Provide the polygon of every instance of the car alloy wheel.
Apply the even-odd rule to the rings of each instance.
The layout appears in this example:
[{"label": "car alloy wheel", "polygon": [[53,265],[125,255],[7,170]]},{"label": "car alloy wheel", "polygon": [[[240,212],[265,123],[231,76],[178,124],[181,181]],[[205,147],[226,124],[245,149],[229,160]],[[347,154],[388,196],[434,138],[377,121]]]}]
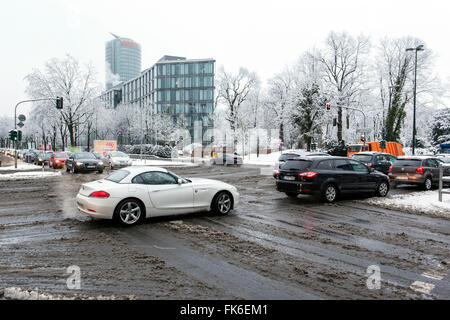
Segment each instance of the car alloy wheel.
[{"label": "car alloy wheel", "polygon": [[430,178],[426,178],[425,183],[424,181],[424,186],[425,190],[431,190],[432,186],[432,182]]},{"label": "car alloy wheel", "polygon": [[124,202],[121,206],[119,210],[119,216],[120,220],[123,224],[130,225],[137,223],[141,217],[141,209],[140,205],[136,202],[131,200]]},{"label": "car alloy wheel", "polygon": [[331,202],[335,201],[337,195],[337,191],[335,186],[330,184],[330,185],[327,186],[325,190],[325,197],[326,201],[331,203]]},{"label": "car alloy wheel", "polygon": [[216,201],[216,210],[219,214],[224,215],[225,215],[231,210],[232,202],[231,197],[228,193],[224,192],[223,192],[219,194]]},{"label": "car alloy wheel", "polygon": [[380,197],[384,197],[388,194],[389,188],[387,183],[386,182],[382,182],[378,187],[378,194]]}]

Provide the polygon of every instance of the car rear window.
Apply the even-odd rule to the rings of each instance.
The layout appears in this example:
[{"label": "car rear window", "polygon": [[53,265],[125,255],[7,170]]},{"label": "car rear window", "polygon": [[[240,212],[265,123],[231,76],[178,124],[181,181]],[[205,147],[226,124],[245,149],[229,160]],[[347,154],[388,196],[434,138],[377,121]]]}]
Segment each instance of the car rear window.
[{"label": "car rear window", "polygon": [[279,161],[285,161],[289,159],[291,159],[298,158],[300,155],[292,153],[285,153],[287,154],[282,154],[279,159]]},{"label": "car rear window", "polygon": [[118,183],[121,181],[130,174],[130,172],[126,170],[119,170],[109,175],[104,179],[107,180]]},{"label": "car rear window", "polygon": [[372,161],[372,157],[373,156],[369,155],[356,154],[352,156],[352,159],[357,160],[363,162],[370,162]]},{"label": "car rear window", "polygon": [[419,167],[421,164],[422,160],[412,160],[410,159],[406,160],[402,159],[398,159],[394,161],[393,166],[408,166]]},{"label": "car rear window", "polygon": [[289,160],[282,164],[280,167],[281,170],[285,170],[296,169],[301,170],[306,169],[311,167],[312,161],[304,160]]}]

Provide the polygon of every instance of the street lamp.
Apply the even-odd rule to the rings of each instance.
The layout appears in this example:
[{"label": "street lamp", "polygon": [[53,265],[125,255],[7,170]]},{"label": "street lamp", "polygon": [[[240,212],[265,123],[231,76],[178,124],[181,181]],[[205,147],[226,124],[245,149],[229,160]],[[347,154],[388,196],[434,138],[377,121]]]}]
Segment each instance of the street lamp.
[{"label": "street lamp", "polygon": [[423,45],[420,45],[415,48],[407,48],[406,51],[415,51],[415,63],[414,84],[414,97],[413,118],[413,129],[412,150],[412,154],[415,155],[415,150],[416,140],[415,135],[416,137],[416,91],[417,71],[417,53],[418,51],[422,51],[424,50]]}]

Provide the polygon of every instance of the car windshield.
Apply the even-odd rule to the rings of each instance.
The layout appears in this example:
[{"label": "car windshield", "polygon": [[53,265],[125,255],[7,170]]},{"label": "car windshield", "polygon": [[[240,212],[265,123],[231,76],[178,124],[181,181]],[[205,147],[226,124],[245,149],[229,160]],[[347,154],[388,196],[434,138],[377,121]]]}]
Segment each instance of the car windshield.
[{"label": "car windshield", "polygon": [[55,153],[54,156],[56,158],[65,158],[67,157],[67,153]]},{"label": "car windshield", "polygon": [[121,181],[131,173],[127,170],[122,170],[124,169],[111,173],[113,174],[108,175],[105,179],[106,180],[118,183]]},{"label": "car windshield", "polygon": [[96,159],[96,157],[91,153],[85,152],[81,152],[79,153],[75,153],[74,156],[75,159]]},{"label": "car windshield", "polygon": [[112,152],[111,155],[113,157],[128,157],[128,155],[122,152]]},{"label": "car windshield", "polygon": [[290,153],[285,153],[280,156],[279,161],[285,161],[289,159],[291,159],[298,158],[299,156],[298,154]]},{"label": "car windshield", "polygon": [[407,166],[420,167],[422,160],[418,159],[398,159],[394,161],[393,166]]},{"label": "car windshield", "polygon": [[348,147],[348,152],[360,152],[361,150],[361,146],[352,146]]},{"label": "car windshield", "polygon": [[355,154],[350,157],[355,160],[357,160],[363,162],[370,162],[372,161],[372,157],[371,155]]},{"label": "car windshield", "polygon": [[298,160],[289,160],[282,164],[280,167],[281,170],[292,170],[290,169],[302,170],[311,167],[312,161],[300,159]]}]

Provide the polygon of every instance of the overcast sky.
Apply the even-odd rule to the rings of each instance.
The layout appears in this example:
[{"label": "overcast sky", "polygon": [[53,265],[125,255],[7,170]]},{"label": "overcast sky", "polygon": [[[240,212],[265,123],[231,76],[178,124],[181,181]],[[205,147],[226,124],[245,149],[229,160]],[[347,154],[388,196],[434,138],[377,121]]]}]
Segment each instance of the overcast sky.
[{"label": "overcast sky", "polygon": [[[447,36],[450,31],[450,1],[382,0],[371,1],[335,0],[294,1],[282,0],[269,1],[257,0],[179,0],[162,1],[126,0],[58,0],[19,0],[3,2],[0,14],[0,26],[2,33],[0,56],[1,66],[1,94],[0,115],[13,115],[15,103],[26,98],[24,77],[35,68],[43,68],[44,62],[53,57],[62,58],[67,52],[83,62],[92,62],[96,68],[98,80],[104,84],[104,70],[105,42],[112,38],[109,32],[133,39],[142,45],[142,69],[148,68],[165,54],[183,56],[190,58],[215,58],[217,66],[224,65],[226,69],[236,70],[240,65],[258,73],[263,82],[280,71],[284,66],[295,62],[302,52],[314,46],[320,47],[330,31],[346,31],[354,35],[362,33],[370,37],[373,45],[383,36],[397,37],[410,35],[424,40],[428,48],[432,49],[437,56],[436,66],[443,80],[450,80],[450,43]],[[19,112],[27,113],[29,107],[20,107]]]}]

